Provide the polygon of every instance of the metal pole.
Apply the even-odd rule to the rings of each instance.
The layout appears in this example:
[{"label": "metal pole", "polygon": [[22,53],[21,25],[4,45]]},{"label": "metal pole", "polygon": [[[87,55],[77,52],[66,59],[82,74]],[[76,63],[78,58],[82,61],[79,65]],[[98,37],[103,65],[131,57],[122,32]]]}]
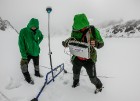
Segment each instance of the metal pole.
[{"label": "metal pole", "polygon": [[52,73],[52,77],[54,82],[54,76],[53,72],[52,59],[51,55],[52,53],[50,47],[50,13],[52,9],[51,8],[47,8],[46,10],[48,13],[48,40],[49,52],[50,62]]}]

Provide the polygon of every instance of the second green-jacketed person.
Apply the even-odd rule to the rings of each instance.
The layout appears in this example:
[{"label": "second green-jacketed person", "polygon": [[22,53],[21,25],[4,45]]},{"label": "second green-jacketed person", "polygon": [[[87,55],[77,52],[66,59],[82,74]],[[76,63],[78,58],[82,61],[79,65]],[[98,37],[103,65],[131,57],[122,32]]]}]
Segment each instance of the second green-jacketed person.
[{"label": "second green-jacketed person", "polygon": [[104,46],[104,43],[99,31],[92,25],[89,25],[89,22],[85,14],[78,14],[74,16],[74,22],[72,28],[71,37],[62,42],[62,44],[64,47],[68,47],[68,41],[71,40],[75,39],[77,41],[82,42],[89,43],[91,47],[90,48],[90,57],[89,59],[83,58],[82,57],[73,55],[71,61],[72,59],[73,69],[73,83],[72,87],[74,88],[78,86],[79,85],[80,73],[82,66],[85,67],[86,70],[91,82],[92,83],[94,84],[96,88],[95,93],[100,91],[101,93],[102,89],[102,83],[98,77],[97,76],[96,71],[96,67],[97,53],[95,49],[95,48],[99,49]]},{"label": "second green-jacketed person", "polygon": [[28,27],[26,27],[22,29],[21,30],[19,35],[19,39],[18,42],[20,51],[22,58],[20,63],[22,72],[25,79],[28,83],[33,84],[34,84],[34,82],[30,76],[30,74],[28,70],[28,64],[32,58],[33,61],[35,74],[35,76],[40,77],[44,77],[40,74],[39,65],[39,57],[40,49],[39,45],[43,39],[43,36],[40,30],[39,29],[39,23],[38,19],[34,18],[32,18],[29,22],[27,26]]}]

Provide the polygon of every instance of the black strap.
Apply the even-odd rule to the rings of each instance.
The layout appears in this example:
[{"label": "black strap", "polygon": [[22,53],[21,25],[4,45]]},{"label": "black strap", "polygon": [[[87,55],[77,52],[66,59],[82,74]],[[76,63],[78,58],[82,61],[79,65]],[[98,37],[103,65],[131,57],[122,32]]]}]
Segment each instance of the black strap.
[{"label": "black strap", "polygon": [[90,28],[86,29],[83,33],[81,41],[82,41],[83,37],[84,38],[84,42],[87,42],[86,35],[86,33],[90,30],[88,29]]},{"label": "black strap", "polygon": [[90,27],[92,34],[93,38],[96,38],[96,34],[95,36],[96,31],[94,26],[92,25],[90,25]]}]

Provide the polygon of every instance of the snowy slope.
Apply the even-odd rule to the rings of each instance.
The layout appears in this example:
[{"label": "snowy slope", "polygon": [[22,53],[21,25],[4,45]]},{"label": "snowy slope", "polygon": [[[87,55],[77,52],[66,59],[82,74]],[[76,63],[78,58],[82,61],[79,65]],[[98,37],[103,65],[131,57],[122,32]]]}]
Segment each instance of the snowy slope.
[{"label": "snowy slope", "polygon": [[[102,92],[96,95],[94,93],[95,88],[90,82],[88,76],[82,76],[86,74],[84,67],[81,72],[80,86],[74,89],[71,87],[72,83],[72,74],[67,74],[61,73],[56,79],[54,83],[52,83],[45,88],[43,92],[39,98],[39,101],[94,101],[139,101],[140,99],[139,93],[140,89],[139,84],[140,86],[140,64],[139,60],[140,56],[139,52],[140,50],[140,44],[139,46],[140,41],[138,38],[124,39],[117,39],[113,38],[111,39],[104,39],[105,43],[105,47],[99,50],[98,51],[97,73],[103,83],[105,87]],[[35,85],[31,85],[25,82],[20,70],[20,55],[17,42],[18,42],[18,34],[13,30],[9,28],[5,31],[0,31],[0,62],[0,101],[29,101],[36,96],[43,84],[45,80],[45,74],[51,70],[46,67],[50,67],[49,62],[47,37],[43,41],[40,45],[41,49],[40,60],[40,65],[41,72],[44,76],[44,78],[38,78],[34,76],[32,61],[29,65],[29,70],[31,75],[35,82]],[[53,53],[52,55],[53,65],[55,67],[63,62],[65,64],[65,68],[68,72],[72,72],[72,66],[70,62],[70,56],[65,54],[64,53],[64,49],[61,44],[62,40],[64,40],[70,36],[58,36],[51,38],[51,49]],[[105,76],[110,78],[103,77]],[[68,49],[65,50],[68,51]]]},{"label": "snowy slope", "polygon": [[120,38],[118,37],[127,38],[131,38],[131,37],[135,38],[133,37],[138,38],[140,37],[140,20],[133,20],[123,21],[123,20],[119,22],[116,22],[116,24],[114,23],[107,24],[109,25],[105,27],[102,29],[103,36],[109,38],[107,37],[111,38],[110,37]]}]

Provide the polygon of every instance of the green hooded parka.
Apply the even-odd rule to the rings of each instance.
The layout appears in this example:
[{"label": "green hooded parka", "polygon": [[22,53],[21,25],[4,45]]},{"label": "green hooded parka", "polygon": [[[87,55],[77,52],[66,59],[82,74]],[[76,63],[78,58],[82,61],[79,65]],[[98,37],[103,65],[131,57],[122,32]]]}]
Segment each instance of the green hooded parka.
[{"label": "green hooded parka", "polygon": [[[86,27],[90,28],[91,32],[90,30],[90,40],[95,40],[95,47],[98,49],[104,46],[104,43],[99,31],[94,27],[89,25],[89,22],[85,14],[78,14],[74,16],[74,20],[73,27],[72,25],[73,30],[71,34],[71,38],[74,38],[78,41],[82,42],[82,35],[83,35],[79,30],[84,28]],[[94,63],[97,61],[97,53],[95,49],[96,48],[91,48],[90,57]],[[72,56],[72,60],[71,58],[72,62],[76,56]]]},{"label": "green hooded parka", "polygon": [[[39,45],[42,40],[43,40],[43,36],[40,30],[39,29],[39,23],[38,19],[32,18],[29,22],[27,26],[28,27],[26,27],[22,29],[21,30],[19,36],[18,44],[19,46],[20,51],[22,58],[23,59],[27,59],[28,54],[29,55],[34,56],[38,56],[40,52],[40,48]],[[36,30],[35,32],[30,29],[33,27],[37,28],[36,29]]]}]

